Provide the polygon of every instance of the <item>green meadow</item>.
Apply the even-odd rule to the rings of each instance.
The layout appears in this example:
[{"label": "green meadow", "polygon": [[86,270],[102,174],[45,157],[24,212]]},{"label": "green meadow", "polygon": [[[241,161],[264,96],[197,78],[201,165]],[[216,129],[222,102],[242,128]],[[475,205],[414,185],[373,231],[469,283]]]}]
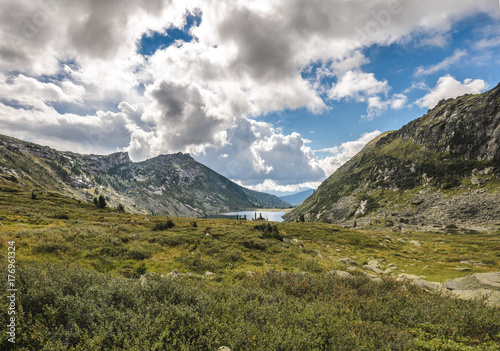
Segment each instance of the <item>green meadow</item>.
[{"label": "green meadow", "polygon": [[[374,282],[359,270],[351,272],[354,278],[341,278],[328,272],[348,269],[339,259],[348,257],[362,265],[373,259],[394,267],[393,275],[404,273],[425,276],[427,280],[439,282],[471,274],[500,271],[500,230],[482,233],[452,227],[434,232],[400,232],[377,228],[359,230],[318,223],[273,223],[219,219],[169,218],[123,213],[111,208],[99,209],[92,204],[64,197],[54,193],[28,191],[11,183],[0,182],[0,238],[2,285],[7,283],[7,254],[10,243],[15,242],[16,252],[16,345],[8,341],[7,327],[0,335],[0,350],[217,350],[221,345],[236,350],[500,350],[500,308],[486,307],[482,301],[465,301],[427,292],[384,275],[381,282]],[[9,322],[8,299],[1,299],[0,325],[6,326]],[[166,276],[174,270],[184,274],[174,277]]]}]

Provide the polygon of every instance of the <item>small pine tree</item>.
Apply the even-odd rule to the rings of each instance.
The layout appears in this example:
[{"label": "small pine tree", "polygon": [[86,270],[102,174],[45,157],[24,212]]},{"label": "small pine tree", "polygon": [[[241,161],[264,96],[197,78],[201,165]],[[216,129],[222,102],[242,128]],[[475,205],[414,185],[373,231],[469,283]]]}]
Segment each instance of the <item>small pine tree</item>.
[{"label": "small pine tree", "polygon": [[100,195],[98,200],[99,208],[104,209],[106,207],[106,203],[105,199],[103,195]]},{"label": "small pine tree", "polygon": [[123,212],[121,213],[125,212],[125,209],[123,205],[122,204],[118,204],[117,208],[116,209],[117,212]]},{"label": "small pine tree", "polygon": [[37,194],[36,196],[35,190],[33,190],[31,195],[31,199],[36,200],[37,198]]},{"label": "small pine tree", "polygon": [[304,214],[301,214],[299,220],[301,222],[305,222],[305,218]]},{"label": "small pine tree", "polygon": [[99,202],[97,198],[98,197],[94,197],[93,202],[95,207],[99,207]]}]

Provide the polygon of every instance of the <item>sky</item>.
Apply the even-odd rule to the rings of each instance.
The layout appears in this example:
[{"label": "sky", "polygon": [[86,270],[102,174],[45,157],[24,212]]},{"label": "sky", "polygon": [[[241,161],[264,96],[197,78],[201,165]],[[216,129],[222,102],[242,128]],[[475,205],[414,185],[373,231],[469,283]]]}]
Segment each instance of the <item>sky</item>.
[{"label": "sky", "polygon": [[396,129],[424,114],[442,99],[483,92],[500,83],[500,5],[498,0],[250,0],[0,0],[0,133],[66,151],[100,154],[127,151],[133,161],[141,161],[162,154],[183,152],[239,184],[255,190],[285,195],[317,186],[380,133]]}]

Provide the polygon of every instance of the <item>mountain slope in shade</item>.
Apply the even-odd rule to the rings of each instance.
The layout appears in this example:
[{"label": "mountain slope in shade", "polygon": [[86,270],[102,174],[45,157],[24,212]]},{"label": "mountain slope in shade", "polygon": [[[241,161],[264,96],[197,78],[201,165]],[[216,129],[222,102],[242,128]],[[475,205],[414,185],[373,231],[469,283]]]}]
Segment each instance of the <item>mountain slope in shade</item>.
[{"label": "mountain slope in shade", "polygon": [[368,144],[365,148],[322,183],[318,190],[300,206],[287,215],[287,221],[294,221],[302,215],[309,221],[319,221],[349,225],[373,225],[403,227],[408,226],[422,226],[430,228],[451,225],[480,225],[500,223],[500,85],[490,91],[482,94],[464,96],[440,102],[437,106],[422,117],[411,122],[397,131],[385,133]]},{"label": "mountain slope in shade", "polygon": [[188,154],[163,155],[141,162],[134,163],[129,158],[127,153],[115,153],[107,156],[85,155],[69,152],[62,152],[46,147],[5,136],[0,136],[0,180],[15,182],[34,189],[55,192],[91,202],[94,196],[104,195],[110,206],[117,206],[119,202],[124,205],[127,211],[160,215],[189,216],[197,217],[220,212],[235,211],[257,208],[289,208],[289,204],[272,195],[253,191],[240,186],[196,161]]},{"label": "mountain slope in shade", "polygon": [[311,189],[306,190],[295,194],[285,196],[281,196],[279,197],[281,200],[291,204],[293,206],[298,206],[302,204],[307,198],[313,194],[315,190]]}]

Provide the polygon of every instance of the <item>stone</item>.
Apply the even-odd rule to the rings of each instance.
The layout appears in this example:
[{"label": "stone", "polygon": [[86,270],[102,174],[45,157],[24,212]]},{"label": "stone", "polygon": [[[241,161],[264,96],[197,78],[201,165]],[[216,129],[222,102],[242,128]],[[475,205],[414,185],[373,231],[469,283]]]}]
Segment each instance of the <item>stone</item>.
[{"label": "stone", "polygon": [[360,264],[354,260],[350,258],[341,258],[343,259],[339,259],[338,262],[348,265],[353,266],[359,266]]},{"label": "stone", "polygon": [[255,272],[251,271],[247,271],[246,274],[247,277],[252,277],[252,279],[255,275]]},{"label": "stone", "polygon": [[399,282],[406,281],[413,281],[417,279],[420,279],[421,277],[416,275],[404,273],[402,273],[398,275],[396,281],[401,281]]},{"label": "stone", "polygon": [[390,268],[387,268],[387,269],[383,271],[384,276],[385,275],[389,275],[393,273],[394,269]]},{"label": "stone", "polygon": [[491,290],[500,291],[500,272],[495,272],[491,273],[478,273],[465,277],[449,280],[446,281],[444,285],[448,290],[468,290],[487,289]]},{"label": "stone", "polygon": [[362,271],[363,275],[368,278],[372,281],[374,282],[381,283],[382,281],[382,279],[373,274],[365,272]]},{"label": "stone", "polygon": [[397,239],[397,243],[402,244],[406,244],[406,240],[399,238]]},{"label": "stone", "polygon": [[382,242],[378,244],[381,245],[379,246],[386,248],[387,248],[387,245],[384,243]]},{"label": "stone", "polygon": [[410,243],[417,247],[421,247],[421,245],[418,241],[414,240],[408,242]]},{"label": "stone", "polygon": [[140,236],[137,234],[130,234],[130,235],[129,237],[134,240],[136,240],[140,239]]},{"label": "stone", "polygon": [[225,346],[222,346],[218,348],[218,351],[231,351],[231,350],[230,348]]},{"label": "stone", "polygon": [[175,269],[173,270],[166,275],[166,277],[171,278],[176,278],[181,275],[183,274],[179,271]]},{"label": "stone", "polygon": [[470,265],[472,264],[468,261],[460,261],[460,264]]},{"label": "stone", "polygon": [[425,290],[432,292],[438,292],[442,290],[444,286],[440,283],[434,282],[430,282],[419,278],[412,281],[411,284],[419,287]]},{"label": "stone", "polygon": [[344,279],[353,279],[353,277],[350,273],[343,271],[331,271],[326,274],[328,275],[332,275],[339,278]]},{"label": "stone", "polygon": [[466,268],[460,267],[455,268],[456,271],[469,271],[472,269],[470,268],[464,267]]},{"label": "stone", "polygon": [[375,259],[373,259],[368,262],[368,265],[373,266],[377,268],[381,269],[382,267],[379,261]]},{"label": "stone", "polygon": [[380,269],[375,266],[369,265],[364,265],[362,268],[369,271],[373,272],[377,274],[383,274],[384,272]]},{"label": "stone", "polygon": [[299,243],[303,243],[303,241],[295,238],[291,240],[293,241],[293,242],[301,244]]},{"label": "stone", "polygon": [[205,277],[209,278],[207,277],[212,277],[216,275],[216,274],[212,272],[207,271],[204,273]]}]

